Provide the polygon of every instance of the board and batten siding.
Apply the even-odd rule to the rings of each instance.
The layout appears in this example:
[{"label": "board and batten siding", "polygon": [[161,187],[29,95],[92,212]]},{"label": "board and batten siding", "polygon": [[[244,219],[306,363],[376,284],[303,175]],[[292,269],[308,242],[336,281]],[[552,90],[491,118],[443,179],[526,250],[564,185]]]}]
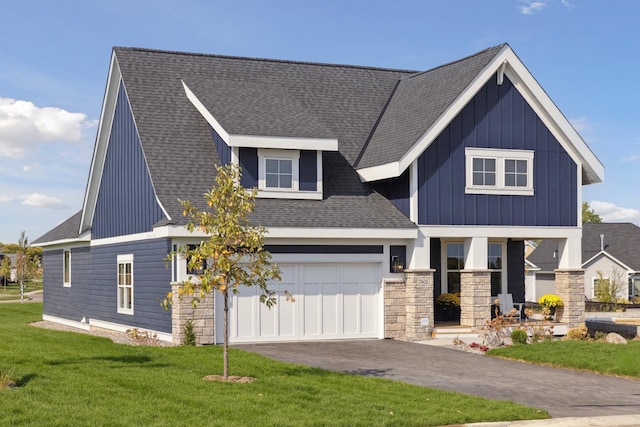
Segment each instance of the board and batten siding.
[{"label": "board and batten siding", "polygon": [[[505,75],[503,85],[498,85],[495,77],[490,79],[474,98],[451,122],[418,159],[418,214],[419,224],[432,225],[577,226],[577,202],[578,198],[577,165],[566,152]],[[534,196],[465,194],[465,147],[534,150]]]},{"label": "board and batten siding", "polygon": [[377,191],[386,198],[398,209],[406,216],[410,218],[410,199],[409,170],[407,170],[399,177],[379,182],[373,184],[375,190]]},{"label": "board and batten siding", "polygon": [[210,131],[211,135],[222,165],[226,165],[231,163],[231,147],[228,146],[220,136],[213,128],[214,127],[209,126]]},{"label": "board and batten siding", "polygon": [[103,170],[96,205],[92,228],[92,238],[97,239],[138,233],[152,230],[153,225],[163,218],[163,213],[157,201],[125,90],[121,83],[119,91]]},{"label": "board and batten siding", "polygon": [[[171,333],[171,311],[165,311],[159,303],[170,290],[171,269],[164,261],[171,249],[170,239],[156,239],[129,243],[77,248],[71,249],[71,287],[63,287],[63,250],[43,251],[44,314],[79,322],[84,318],[105,321],[135,327],[140,329]],[[134,290],[133,315],[121,314],[117,313],[117,255],[133,254],[133,272]]]}]

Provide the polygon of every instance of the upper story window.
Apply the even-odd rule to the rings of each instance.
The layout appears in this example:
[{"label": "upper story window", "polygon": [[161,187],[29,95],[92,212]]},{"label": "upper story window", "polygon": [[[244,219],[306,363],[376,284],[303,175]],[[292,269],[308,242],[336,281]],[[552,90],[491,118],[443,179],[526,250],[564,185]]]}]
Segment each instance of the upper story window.
[{"label": "upper story window", "polygon": [[533,180],[533,168],[534,152],[529,150],[517,150],[474,148],[468,147],[465,149],[466,163],[466,184],[465,193],[471,194],[534,195]]},{"label": "upper story window", "polygon": [[265,158],[265,188],[274,189],[293,189],[293,160],[291,159]]},{"label": "upper story window", "polygon": [[297,191],[299,187],[299,160],[300,154],[298,150],[276,150],[260,149],[258,152],[259,161],[258,170],[258,187],[261,190],[278,191]]},{"label": "upper story window", "polygon": [[251,151],[245,150],[240,152],[239,157],[241,165],[248,170],[248,176],[257,176],[257,182],[250,183],[243,175],[244,185],[251,187],[257,184],[259,191],[257,197],[265,198],[309,199],[322,200],[322,152],[311,150],[291,150],[260,148],[257,152],[257,160],[253,154],[255,160],[254,172],[251,174]]},{"label": "upper story window", "polygon": [[63,250],[63,287],[71,287],[71,250]]}]

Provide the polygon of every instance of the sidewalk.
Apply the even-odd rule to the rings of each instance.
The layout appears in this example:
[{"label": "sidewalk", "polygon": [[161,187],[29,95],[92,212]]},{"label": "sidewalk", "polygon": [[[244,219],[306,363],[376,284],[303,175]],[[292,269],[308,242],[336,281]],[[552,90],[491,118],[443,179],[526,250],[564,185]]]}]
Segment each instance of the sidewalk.
[{"label": "sidewalk", "polygon": [[640,414],[635,415],[619,415],[609,416],[587,417],[573,417],[555,418],[544,420],[516,421],[474,423],[464,424],[468,427],[525,427],[529,426],[556,427],[592,427],[590,426],[606,427],[640,426]]}]

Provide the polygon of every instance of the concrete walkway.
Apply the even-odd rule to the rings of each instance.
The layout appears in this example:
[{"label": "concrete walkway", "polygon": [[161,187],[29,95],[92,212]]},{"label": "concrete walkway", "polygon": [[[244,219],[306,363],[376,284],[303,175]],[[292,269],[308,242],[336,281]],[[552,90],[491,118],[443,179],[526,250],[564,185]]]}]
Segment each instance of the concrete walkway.
[{"label": "concrete walkway", "polygon": [[[636,425],[640,425],[640,381],[562,369],[545,367],[505,360],[434,346],[390,340],[358,340],[354,341],[338,341],[234,345],[234,347],[261,354],[274,359],[343,372],[390,379],[425,386],[495,399],[510,400],[526,405],[545,409],[554,417],[586,417],[634,415],[623,419],[636,421]],[[553,424],[555,425],[599,425],[601,424]],[[496,423],[492,425],[514,425],[518,424]]]},{"label": "concrete walkway", "polygon": [[[26,292],[24,297],[24,301],[25,303],[30,302],[42,302],[43,300],[43,292],[42,290],[38,290],[36,291]],[[0,300],[0,303],[19,303],[20,301],[20,296],[18,295],[15,297],[18,299],[6,300]],[[0,294],[1,292],[1,287],[0,289]]]}]

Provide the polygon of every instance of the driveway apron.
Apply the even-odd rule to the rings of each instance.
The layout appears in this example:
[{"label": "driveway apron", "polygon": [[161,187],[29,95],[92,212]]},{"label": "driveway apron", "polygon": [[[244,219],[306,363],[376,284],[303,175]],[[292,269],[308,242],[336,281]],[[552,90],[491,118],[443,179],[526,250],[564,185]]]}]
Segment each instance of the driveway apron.
[{"label": "driveway apron", "polygon": [[344,341],[250,344],[234,345],[234,347],[266,356],[278,360],[311,366],[346,373],[383,378],[495,399],[508,400],[547,410],[554,417],[581,417],[628,414],[640,414],[640,380],[626,379],[556,368],[538,366],[421,344],[390,340],[356,340]]}]

